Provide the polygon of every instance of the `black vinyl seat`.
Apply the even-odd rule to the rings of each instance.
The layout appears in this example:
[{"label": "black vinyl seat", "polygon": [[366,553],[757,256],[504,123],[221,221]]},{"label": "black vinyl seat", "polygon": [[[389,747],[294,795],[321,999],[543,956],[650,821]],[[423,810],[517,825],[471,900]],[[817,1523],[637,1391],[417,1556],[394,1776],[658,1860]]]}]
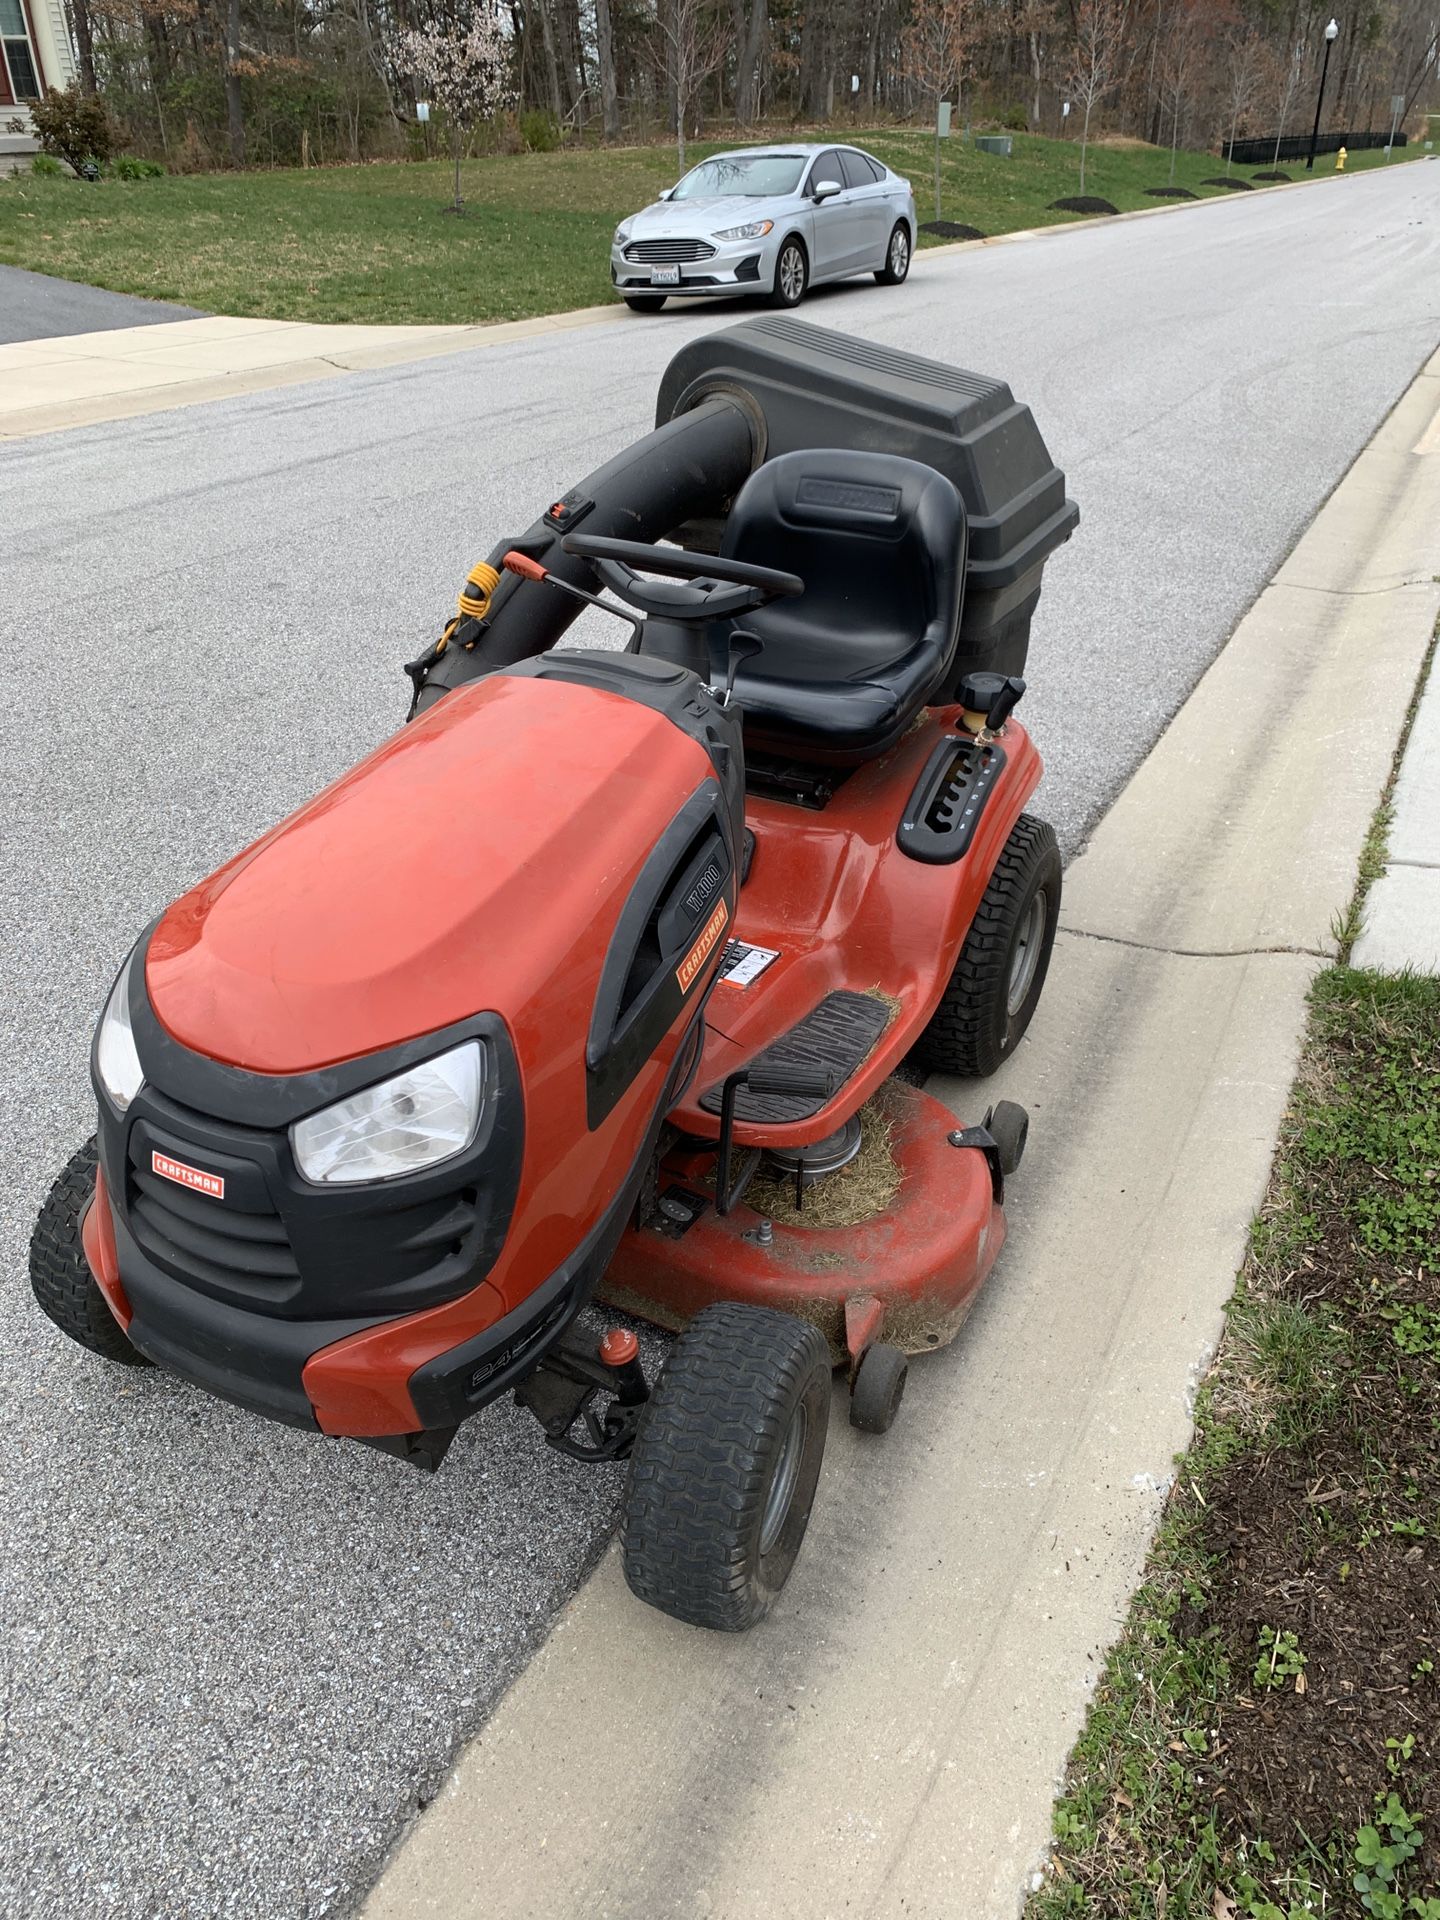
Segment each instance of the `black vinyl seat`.
[{"label": "black vinyl seat", "polygon": [[847,764],[884,752],[904,731],[945,677],[955,651],[966,561],[966,513],[954,484],[929,466],[891,455],[819,449],[782,455],[755,470],[734,501],[721,548],[723,556],[792,572],[806,581],[804,595],[772,603],[736,623],[763,640],[763,651],[739,665],[735,683],[748,741],[759,749]]}]

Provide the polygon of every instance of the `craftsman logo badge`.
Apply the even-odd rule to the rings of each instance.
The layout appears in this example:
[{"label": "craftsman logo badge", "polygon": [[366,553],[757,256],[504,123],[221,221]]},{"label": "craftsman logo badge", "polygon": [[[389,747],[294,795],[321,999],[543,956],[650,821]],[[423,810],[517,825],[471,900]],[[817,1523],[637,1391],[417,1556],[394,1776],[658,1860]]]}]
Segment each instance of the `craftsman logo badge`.
[{"label": "craftsman logo badge", "polygon": [[682,992],[688,991],[716,944],[727,923],[729,910],[723,899],[718,905],[695,944],[677,971],[676,976]]},{"label": "craftsman logo badge", "polygon": [[193,1167],[153,1149],[151,1160],[153,1173],[182,1186],[215,1199],[224,1200],[225,1184],[223,1177]]}]

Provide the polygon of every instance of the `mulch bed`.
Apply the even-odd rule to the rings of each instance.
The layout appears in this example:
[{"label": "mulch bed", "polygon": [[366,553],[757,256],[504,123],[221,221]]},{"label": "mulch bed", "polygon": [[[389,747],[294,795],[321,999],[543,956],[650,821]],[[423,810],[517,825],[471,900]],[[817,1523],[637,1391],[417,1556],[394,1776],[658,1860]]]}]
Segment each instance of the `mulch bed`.
[{"label": "mulch bed", "polygon": [[946,239],[971,241],[985,239],[986,235],[979,230],[967,225],[947,220],[936,220],[921,223],[920,232],[942,237]]},{"label": "mulch bed", "polygon": [[1147,197],[1168,200],[1194,200],[1200,197],[1184,187],[1166,186],[1149,188],[1143,190]]},{"label": "mulch bed", "polygon": [[[1219,1741],[1199,1769],[1209,1778],[1222,1822],[1236,1834],[1264,1834],[1281,1861],[1304,1862],[1297,1832],[1347,1848],[1373,1813],[1377,1791],[1393,1787],[1430,1834],[1425,1865],[1435,1879],[1440,1826],[1440,1352],[1402,1354],[1392,1331],[1402,1315],[1440,1310],[1440,1253],[1417,1253],[1415,1237],[1392,1252],[1360,1242],[1355,1228],[1381,1181],[1394,1189],[1399,1165],[1386,1158],[1428,1153],[1418,1129],[1400,1147],[1382,1112],[1372,1137],[1349,1135],[1336,1152],[1323,1135],[1293,1167],[1292,1203],[1307,1216],[1303,1246],[1265,1277],[1265,1298],[1300,1308],[1334,1330],[1336,1357],[1323,1420],[1304,1444],[1241,1454],[1206,1483],[1202,1537],[1218,1564],[1205,1612],[1188,1623],[1192,1631],[1216,1631],[1228,1655],[1236,1693],[1221,1711]],[[1253,1684],[1261,1630],[1293,1630],[1306,1657],[1302,1683],[1270,1688]],[[1353,1089],[1382,1084],[1369,1038],[1358,1029],[1353,1039],[1333,1044],[1324,1072]],[[1440,1057],[1425,1040],[1413,1056],[1419,1110],[1432,1112],[1440,1083]],[[1440,1173],[1402,1175],[1420,1195]],[[1386,1743],[1409,1735],[1414,1749],[1401,1761]],[[1231,1389],[1235,1404],[1244,1405],[1244,1382]]]},{"label": "mulch bed", "polygon": [[1253,179],[1260,181],[1289,183],[1292,177],[1281,170],[1267,170],[1254,174]]},{"label": "mulch bed", "polygon": [[1232,191],[1244,191],[1253,190],[1253,182],[1233,177],[1216,176],[1204,180],[1201,184],[1212,187]]},{"label": "mulch bed", "polygon": [[1049,204],[1049,209],[1089,215],[1116,215],[1119,210],[1106,200],[1092,196],[1074,196],[1061,198]]},{"label": "mulch bed", "polygon": [[[1436,1733],[1440,1692],[1440,1555],[1434,1541],[1384,1535],[1358,1550],[1353,1537],[1316,1547],[1296,1534],[1323,1501],[1338,1520],[1365,1464],[1342,1438],[1304,1454],[1243,1461],[1209,1495],[1208,1547],[1226,1562],[1205,1620],[1228,1644],[1243,1691],[1224,1710],[1215,1760],[1199,1764],[1209,1774],[1223,1819],[1242,1834],[1264,1834],[1281,1854],[1297,1827],[1321,1843],[1333,1833],[1351,1837],[1371,1818],[1376,1790],[1387,1783],[1387,1739],[1415,1738],[1400,1788],[1410,1813],[1440,1834],[1440,1744]],[[1293,1629],[1307,1657],[1304,1692],[1250,1686],[1262,1626]],[[1422,1501],[1414,1510],[1434,1516],[1440,1485],[1433,1421],[1427,1414],[1395,1439],[1397,1477],[1421,1488]],[[1416,1675],[1426,1658],[1436,1671]]]}]

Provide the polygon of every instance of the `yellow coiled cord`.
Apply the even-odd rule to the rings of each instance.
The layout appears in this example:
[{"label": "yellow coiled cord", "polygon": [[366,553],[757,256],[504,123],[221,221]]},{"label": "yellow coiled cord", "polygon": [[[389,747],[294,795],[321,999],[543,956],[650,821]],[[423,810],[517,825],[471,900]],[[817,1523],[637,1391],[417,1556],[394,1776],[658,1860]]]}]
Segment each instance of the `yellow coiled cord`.
[{"label": "yellow coiled cord", "polygon": [[500,571],[482,560],[473,567],[458,598],[460,615],[483,620],[489,611],[490,599],[501,578]]},{"label": "yellow coiled cord", "polygon": [[484,561],[476,563],[470,572],[458,597],[458,613],[447,625],[435,647],[434,656],[437,660],[445,651],[453,635],[464,619],[483,620],[489,611],[491,597],[501,578],[500,572]]}]

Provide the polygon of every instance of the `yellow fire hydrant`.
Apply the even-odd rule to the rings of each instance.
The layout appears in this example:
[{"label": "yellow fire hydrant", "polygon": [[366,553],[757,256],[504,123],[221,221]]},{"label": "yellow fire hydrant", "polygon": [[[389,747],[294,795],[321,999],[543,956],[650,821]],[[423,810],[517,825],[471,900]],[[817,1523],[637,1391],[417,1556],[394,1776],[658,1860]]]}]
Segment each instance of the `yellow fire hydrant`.
[{"label": "yellow fire hydrant", "polygon": [[1345,147],[1341,146],[1338,151],[1336,159],[1336,171],[1343,173],[1348,155]]}]

